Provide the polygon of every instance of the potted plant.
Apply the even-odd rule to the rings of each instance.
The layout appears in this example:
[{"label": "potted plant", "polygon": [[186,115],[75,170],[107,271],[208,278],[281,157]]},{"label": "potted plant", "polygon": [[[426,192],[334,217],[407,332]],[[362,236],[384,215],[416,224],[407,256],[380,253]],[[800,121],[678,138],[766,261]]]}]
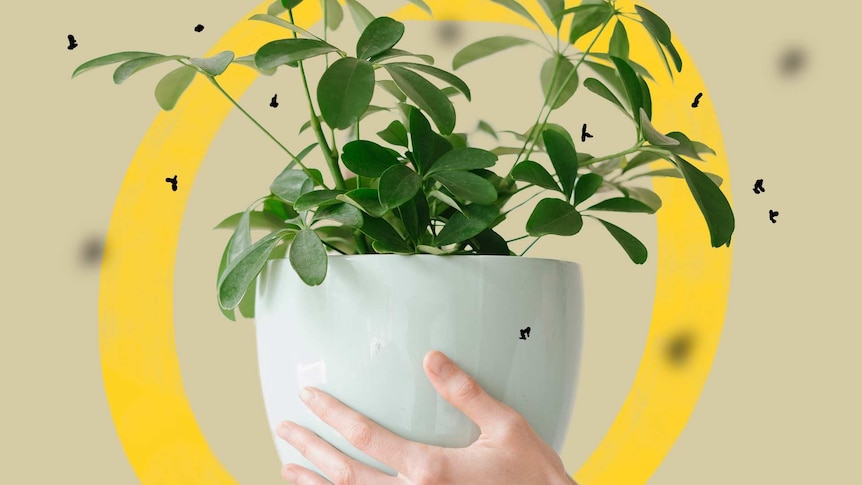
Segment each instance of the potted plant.
[{"label": "potted plant", "polygon": [[[573,401],[580,357],[583,307],[580,268],[576,263],[522,257],[541,237],[578,235],[586,219],[607,230],[636,265],[647,260],[647,248],[633,235],[602,218],[603,211],[653,214],[662,206],[658,194],[630,182],[641,177],[666,176],[683,178],[705,218],[713,248],[729,244],[735,226],[731,207],[719,188],[722,179],[702,171],[687,160],[715,151],[680,132],[661,133],[651,123],[650,73],[629,56],[629,40],[623,18],[648,30],[671,76],[683,68],[666,23],[641,5],[629,12],[617,8],[615,0],[587,0],[566,9],[563,0],[538,0],[560,39],[566,23],[563,46],[547,38],[550,55],[538,75],[545,100],[535,123],[523,132],[493,130],[490,123],[480,122],[478,130],[514,137],[522,147],[486,149],[471,145],[468,134],[457,132],[453,96],[472,97],[464,80],[433,65],[433,58],[397,48],[406,28],[389,17],[376,17],[355,0],[345,2],[361,33],[355,45],[343,49],[327,41],[327,32],[339,26],[343,8],[335,1],[323,0],[324,17],[322,37],[294,24],[293,12],[304,0],[280,0],[250,19],[282,26],[290,33],[240,58],[229,50],[208,58],[121,51],[79,65],[72,75],[115,63],[114,81],[118,84],[140,70],[173,60],[182,65],[161,78],[154,93],[161,108],[171,110],[197,75],[205,78],[287,153],[290,162],[269,186],[269,193],[216,226],[233,229],[218,266],[217,299],[224,316],[235,321],[235,309],[255,319],[262,388],[272,430],[286,418],[307,427],[350,456],[392,474],[396,473],[360,452],[304,408],[296,395],[303,386],[315,385],[385,427],[409,439],[442,446],[465,447],[477,437],[478,428],[439,396],[422,375],[421,359],[428,350],[440,349],[471,374],[487,392],[519,411],[549,444],[560,452]],[[317,141],[295,153],[264,128],[223,89],[217,78],[236,64],[269,75],[286,71],[303,79],[309,119],[299,132],[310,130]],[[567,128],[549,122],[550,114],[567,103],[581,86],[618,107],[631,120],[637,140],[629,149],[605,155],[583,153]],[[468,44],[453,57],[453,69],[530,41],[505,35]],[[508,239],[494,230],[509,214],[536,198],[525,226],[526,235]],[[385,111],[394,119],[372,137],[360,129],[365,116]],[[281,459],[320,471],[283,441],[275,440]],[[534,17],[515,0],[489,0],[522,15],[542,30]],[[313,90],[303,65],[308,62],[327,63]],[[378,88],[392,96],[393,107],[374,106],[370,101]],[[597,38],[612,28],[608,52],[593,51]],[[329,175],[303,161],[314,152],[321,156]],[[593,40],[585,51],[572,54],[568,49],[584,36]],[[517,255],[508,244],[526,237],[534,240]],[[500,157],[513,159],[510,170],[493,171]],[[338,149],[336,132],[347,131],[351,140]],[[510,208],[513,198],[525,190],[534,194]],[[670,162],[667,168],[649,170],[647,164],[660,160]],[[253,242],[252,229],[268,230],[268,234]],[[427,9],[422,0],[409,1]]]}]

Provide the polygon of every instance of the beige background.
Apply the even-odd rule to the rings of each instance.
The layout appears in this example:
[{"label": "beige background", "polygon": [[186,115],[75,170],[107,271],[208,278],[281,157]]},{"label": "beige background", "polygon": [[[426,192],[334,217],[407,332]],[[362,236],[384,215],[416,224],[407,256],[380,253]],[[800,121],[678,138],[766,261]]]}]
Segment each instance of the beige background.
[{"label": "beige background", "polygon": [[[862,9],[852,1],[826,7],[789,8],[786,2],[652,0],[649,5],[666,20],[693,57],[708,87],[702,105],[715,105],[731,166],[736,221],[731,292],[725,328],[711,375],[689,424],[649,483],[667,485],[859,483],[860,423],[858,281],[857,222],[859,163],[855,158],[859,107],[849,34]],[[70,72],[84,60],[117,50],[143,50],[199,56],[258,2],[154,1],[134,4],[92,0],[56,3],[7,2],[2,9],[4,58],[2,115],[4,298],[8,308],[2,339],[1,483],[137,483],[118,441],[105,398],[99,363],[97,325],[98,267],[81,262],[84,240],[105,234],[118,188],[136,147],[159,109],[151,93],[165,67],[142,73],[118,88],[110,80],[111,69],[100,69],[71,82]],[[264,194],[269,181],[281,170],[279,152],[236,111],[229,116],[193,186],[179,173],[180,190],[192,190],[179,246],[175,285],[176,340],[187,393],[200,425],[214,452],[241,484],[282,484],[258,388],[253,322],[229,323],[217,311],[212,290],[218,259],[229,232],[210,230],[224,217]],[[550,238],[535,246],[530,255],[582,262],[587,278],[587,343],[575,414],[562,458],[574,472],[601,439],[623,401],[634,376],[647,334],[655,273],[654,257],[641,267],[631,265],[607,235],[593,227],[574,239]],[[471,106],[459,104],[459,129],[473,129],[479,112],[499,128],[524,129],[540,103],[537,78],[515,70],[508,81],[522,86],[514,97],[495,79],[482,77],[517,60],[536,72],[543,59],[527,48],[516,57],[490,59],[482,66],[458,71],[477,93]],[[287,119],[290,108],[306,109],[287,76],[260,79],[240,102],[296,148],[299,122]],[[563,116],[572,127],[588,121],[597,153],[624,146],[627,138],[606,135],[619,120],[605,105],[580,94]],[[445,68],[455,48],[437,38],[434,24],[409,24],[403,47],[434,54]],[[791,46],[800,45],[808,59],[796,77],[780,76],[779,57]],[[654,250],[656,237],[654,218],[616,218]],[[513,28],[471,24],[460,30],[457,46]],[[367,3],[377,15],[400,2],[380,0]],[[761,177],[768,192],[755,197],[750,186]],[[67,51],[66,34],[74,34],[81,46]],[[781,211],[776,225],[768,222],[768,209]],[[279,92],[280,109],[267,107],[274,92]],[[354,35],[348,18],[341,34]],[[512,103],[502,111],[500,96]],[[520,235],[515,223],[508,236]]]}]

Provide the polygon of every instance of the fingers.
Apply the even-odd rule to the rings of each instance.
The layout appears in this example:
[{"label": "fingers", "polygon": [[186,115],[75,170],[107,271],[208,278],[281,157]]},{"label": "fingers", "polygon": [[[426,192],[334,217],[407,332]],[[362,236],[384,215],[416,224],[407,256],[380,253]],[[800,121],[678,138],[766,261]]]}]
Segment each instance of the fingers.
[{"label": "fingers", "polygon": [[[369,466],[348,457],[311,431],[290,421],[286,421],[277,429],[277,434],[289,443],[330,478],[335,485],[357,485],[374,484],[393,485],[400,483],[396,479]],[[326,480],[315,472],[295,464],[286,464],[282,471],[282,477],[286,480],[292,481],[297,485],[330,485],[330,482]]]},{"label": "fingers", "polygon": [[427,470],[429,463],[434,463],[440,449],[426,444],[409,441],[391,432],[359,413],[353,410],[328,394],[318,389],[309,389],[312,395],[306,404],[318,417],[337,431],[356,448],[409,478],[413,479],[424,474]]},{"label": "fingers", "polygon": [[509,406],[495,399],[484,391],[474,379],[442,353],[438,351],[432,351],[425,355],[424,363],[425,369],[432,384],[440,395],[454,406],[461,411],[485,433],[508,425],[520,416]]}]

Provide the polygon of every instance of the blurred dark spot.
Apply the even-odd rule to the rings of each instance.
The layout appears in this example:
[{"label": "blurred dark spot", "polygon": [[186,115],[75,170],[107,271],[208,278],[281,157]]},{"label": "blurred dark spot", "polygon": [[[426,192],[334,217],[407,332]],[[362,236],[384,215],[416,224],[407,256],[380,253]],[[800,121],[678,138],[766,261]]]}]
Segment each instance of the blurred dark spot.
[{"label": "blurred dark spot", "polygon": [[677,366],[681,366],[687,363],[690,357],[694,343],[694,337],[689,331],[681,331],[672,337],[668,342],[666,349],[666,356],[671,363]]},{"label": "blurred dark spot", "polygon": [[780,72],[786,77],[790,77],[799,73],[805,66],[807,58],[805,53],[799,46],[792,46],[785,50],[780,59]]},{"label": "blurred dark spot", "polygon": [[451,21],[442,21],[438,23],[437,36],[439,41],[445,45],[450,45],[455,43],[461,38],[461,27],[459,22]]},{"label": "blurred dark spot", "polygon": [[193,29],[197,32],[201,32],[204,30],[204,26],[200,24],[199,24]]},{"label": "blurred dark spot", "polygon": [[104,239],[99,236],[92,236],[86,240],[81,250],[81,255],[83,263],[87,266],[91,266],[98,265],[103,259],[105,252],[105,248]]}]

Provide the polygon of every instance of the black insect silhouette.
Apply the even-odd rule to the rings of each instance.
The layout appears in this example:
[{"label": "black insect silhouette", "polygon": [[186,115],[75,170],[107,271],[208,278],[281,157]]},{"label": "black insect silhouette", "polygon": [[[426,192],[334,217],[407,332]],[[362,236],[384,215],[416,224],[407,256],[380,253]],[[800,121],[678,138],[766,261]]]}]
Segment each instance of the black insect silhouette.
[{"label": "black insect silhouette", "polygon": [[777,222],[775,218],[776,217],[780,214],[779,213],[778,211],[769,210],[769,216],[770,220],[772,223],[776,223]]},{"label": "black insect silhouette", "polygon": [[68,50],[72,50],[76,48],[78,44],[73,35],[71,33],[67,36],[69,44],[67,48]]},{"label": "black insect silhouette", "polygon": [[757,179],[755,183],[753,190],[755,194],[759,194],[766,191],[765,190],[765,189],[762,184],[763,184],[763,179]]},{"label": "black insect silhouette", "polygon": [[696,109],[699,105],[700,99],[703,95],[703,93],[698,93],[695,98],[691,106]]},{"label": "black insect silhouette", "polygon": [[520,331],[520,335],[521,335],[519,339],[526,340],[528,336],[529,337],[531,328],[529,326],[524,329],[521,329]]},{"label": "black insect silhouette", "polygon": [[593,138],[593,135],[589,134],[587,131],[587,124],[583,124],[582,131],[582,142],[585,142],[586,138]]},{"label": "black insect silhouette", "polygon": [[270,106],[274,108],[277,108],[279,104],[277,101],[277,94],[273,96],[271,101]]},{"label": "black insect silhouette", "polygon": [[177,191],[177,175],[173,175],[175,176],[172,178],[166,178],[165,181],[172,184],[172,189],[173,191]]},{"label": "black insect silhouette", "polygon": [[204,26],[201,24],[199,24],[195,26],[194,30],[197,32],[201,32],[204,30]]}]

